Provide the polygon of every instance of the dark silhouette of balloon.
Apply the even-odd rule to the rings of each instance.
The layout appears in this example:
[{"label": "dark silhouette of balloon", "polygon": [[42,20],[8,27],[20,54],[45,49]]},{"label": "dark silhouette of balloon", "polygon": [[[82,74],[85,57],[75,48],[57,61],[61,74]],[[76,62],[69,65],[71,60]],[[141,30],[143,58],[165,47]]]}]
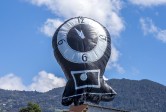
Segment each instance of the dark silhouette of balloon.
[{"label": "dark silhouette of balloon", "polygon": [[104,27],[99,23],[92,19],[84,17],[76,17],[68,20],[63,23],[56,31],[53,37],[52,43],[54,50],[54,54],[59,64],[64,72],[67,79],[68,80],[63,94],[62,100],[62,104],[66,106],[70,105],[74,102],[75,105],[79,105],[85,103],[83,102],[87,101],[95,103],[99,103],[101,101],[109,101],[113,100],[113,99],[116,94],[116,92],[104,81],[103,76],[105,69],[107,63],[110,57],[111,51],[111,41],[109,33],[105,27]]}]

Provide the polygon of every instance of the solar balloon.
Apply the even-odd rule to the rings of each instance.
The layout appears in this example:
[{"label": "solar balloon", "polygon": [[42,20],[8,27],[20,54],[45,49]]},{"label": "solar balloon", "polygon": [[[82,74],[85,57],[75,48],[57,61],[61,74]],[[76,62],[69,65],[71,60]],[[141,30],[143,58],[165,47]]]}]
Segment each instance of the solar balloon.
[{"label": "solar balloon", "polygon": [[98,22],[92,19],[85,17],[76,17],[68,20],[63,23],[56,31],[53,37],[52,43],[54,51],[55,58],[56,58],[63,71],[64,72],[67,79],[67,83],[62,97],[62,104],[66,106],[70,105],[73,103],[76,105],[80,105],[87,101],[87,102],[98,103],[101,101],[109,101],[113,100],[113,99],[116,94],[116,92],[107,84],[103,78],[104,71],[111,54],[111,42],[110,35],[106,28]]}]

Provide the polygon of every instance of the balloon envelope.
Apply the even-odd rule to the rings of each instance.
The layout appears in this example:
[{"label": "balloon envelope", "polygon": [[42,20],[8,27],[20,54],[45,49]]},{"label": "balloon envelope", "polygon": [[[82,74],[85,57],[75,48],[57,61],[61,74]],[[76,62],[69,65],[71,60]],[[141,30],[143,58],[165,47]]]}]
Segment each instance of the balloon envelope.
[{"label": "balloon envelope", "polygon": [[92,19],[84,17],[76,17],[68,20],[63,23],[56,31],[53,37],[52,43],[55,57],[64,72],[67,79],[67,83],[62,97],[62,104],[67,106],[73,103],[73,101],[75,105],[79,105],[85,102],[86,101],[97,103],[101,101],[109,101],[113,100],[113,99],[116,94],[116,92],[104,81],[103,76],[105,69],[106,66],[111,54],[111,41],[109,33],[105,27],[104,27],[99,23]]}]

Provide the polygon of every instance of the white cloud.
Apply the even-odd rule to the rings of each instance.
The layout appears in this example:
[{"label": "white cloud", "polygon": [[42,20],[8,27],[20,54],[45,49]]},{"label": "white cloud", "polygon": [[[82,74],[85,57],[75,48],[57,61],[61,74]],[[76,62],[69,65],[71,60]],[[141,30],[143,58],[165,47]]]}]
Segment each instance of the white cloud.
[{"label": "white cloud", "polygon": [[157,34],[156,38],[157,36],[157,40],[158,39],[165,43],[166,43],[166,30],[160,30]]},{"label": "white cloud", "polygon": [[143,29],[144,35],[150,34],[154,34],[158,32],[158,28],[154,25],[153,21],[149,18],[144,19],[146,18],[141,18],[140,20],[142,31]]},{"label": "white cloud", "polygon": [[166,43],[166,30],[165,29],[163,30],[158,27],[153,23],[152,19],[148,18],[141,18],[140,21],[141,27],[144,33],[144,35],[146,35],[150,34],[157,39],[163,42],[164,43]]},{"label": "white cloud", "polygon": [[123,74],[125,73],[125,69],[119,64],[118,63],[114,63],[113,62],[112,67],[114,67],[118,73]]},{"label": "white cloud", "polygon": [[65,79],[58,77],[57,78],[54,74],[45,72],[46,71],[41,71],[37,76],[33,78],[33,83],[28,87],[29,89],[34,91],[35,90],[41,92],[45,92],[51,90],[51,89],[65,86]]},{"label": "white cloud", "polygon": [[20,90],[33,91],[35,90],[41,92],[45,92],[51,90],[51,89],[65,86],[65,79],[58,77],[57,78],[54,74],[45,72],[46,71],[40,71],[38,75],[33,78],[33,83],[29,85],[27,85],[27,86],[22,83],[22,79],[19,77],[13,74],[9,74],[2,77],[0,77],[0,87],[1,89],[12,90]]},{"label": "white cloud", "polygon": [[119,60],[120,52],[116,49],[114,45],[110,46],[112,47],[111,52],[111,58],[110,58],[112,63],[114,63],[118,61]]},{"label": "white cloud", "polygon": [[109,62],[108,63],[106,68],[109,69],[115,69],[118,73],[123,74],[125,73],[125,69],[119,64],[118,63],[119,58],[121,54],[120,53],[114,46],[113,44],[112,46],[111,53],[111,57]]},{"label": "white cloud", "polygon": [[41,28],[41,32],[43,32],[46,36],[51,37],[53,37],[53,35],[55,31],[62,23],[62,21],[58,19],[47,19],[47,20]]},{"label": "white cloud", "polygon": [[[39,6],[46,6],[49,10],[55,14],[58,19],[63,21],[72,17],[80,16],[84,16],[92,18],[100,22],[105,26],[107,27],[110,32],[112,36],[119,36],[119,35],[124,28],[123,20],[122,19],[119,15],[119,11],[121,10],[122,4],[120,0],[90,0],[92,1],[88,0],[28,0],[33,4]],[[44,33],[48,35],[46,36],[51,36],[52,34],[48,32],[50,32],[55,31],[54,25],[50,25],[52,24],[54,24],[54,22],[49,22],[49,25],[45,24],[48,33]],[[47,21],[44,23],[48,23],[48,19]],[[44,25],[43,27],[45,27]],[[51,28],[48,28],[49,27]],[[51,31],[48,31],[49,30]]]},{"label": "white cloud", "polygon": [[26,90],[26,88],[22,82],[21,78],[20,78],[17,76],[13,74],[8,74],[2,77],[0,77],[0,87],[1,89],[14,90]]},{"label": "white cloud", "polygon": [[166,0],[129,0],[130,2],[134,4],[148,7],[151,6],[164,5],[166,5]]}]

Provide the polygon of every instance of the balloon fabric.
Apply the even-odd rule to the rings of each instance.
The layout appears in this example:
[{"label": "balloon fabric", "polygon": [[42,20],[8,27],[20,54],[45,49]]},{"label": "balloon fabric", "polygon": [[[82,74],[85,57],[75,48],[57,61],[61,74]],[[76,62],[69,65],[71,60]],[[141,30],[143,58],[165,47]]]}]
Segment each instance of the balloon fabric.
[{"label": "balloon fabric", "polygon": [[106,28],[103,26],[98,22],[92,19],[85,17],[76,17],[68,20],[63,23],[56,31],[53,37],[52,43],[54,51],[55,58],[56,58],[63,71],[64,72],[67,79],[67,83],[62,97],[62,104],[66,106],[70,105],[74,102],[74,105],[80,105],[84,103],[85,102],[90,102],[98,104],[101,101],[109,101],[113,100],[116,94],[116,92],[107,84],[103,78],[104,71],[111,54],[111,42],[110,35]]}]

